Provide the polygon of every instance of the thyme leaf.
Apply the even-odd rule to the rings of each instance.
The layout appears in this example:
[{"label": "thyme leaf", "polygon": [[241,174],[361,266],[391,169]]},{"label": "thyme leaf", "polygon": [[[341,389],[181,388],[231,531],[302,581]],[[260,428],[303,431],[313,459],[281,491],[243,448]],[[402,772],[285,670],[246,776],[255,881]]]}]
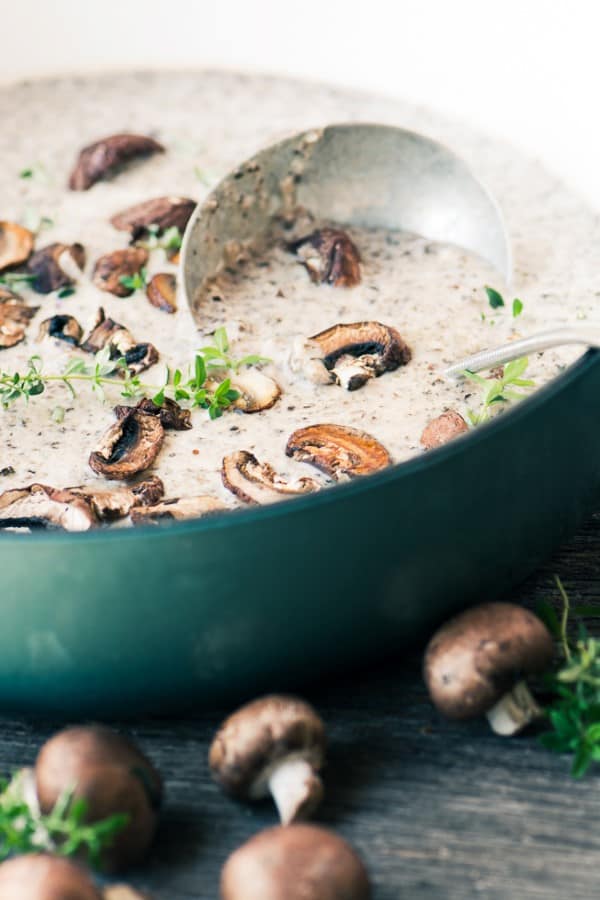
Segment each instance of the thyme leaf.
[{"label": "thyme leaf", "polygon": [[[481,386],[482,390],[481,404],[478,411],[468,410],[468,416],[473,426],[479,425],[489,420],[495,407],[499,404],[522,400],[527,396],[527,391],[535,386],[535,380],[521,377],[526,373],[529,362],[527,357],[522,357],[508,363],[496,378],[486,378],[468,370],[464,372],[465,378]],[[525,389],[520,391],[513,390],[515,388]]]}]

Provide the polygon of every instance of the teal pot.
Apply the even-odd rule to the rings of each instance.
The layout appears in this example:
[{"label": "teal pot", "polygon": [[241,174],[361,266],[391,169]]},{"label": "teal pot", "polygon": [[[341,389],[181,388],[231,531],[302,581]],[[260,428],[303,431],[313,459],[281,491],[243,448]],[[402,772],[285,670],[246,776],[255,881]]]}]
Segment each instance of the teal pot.
[{"label": "teal pot", "polygon": [[0,538],[0,570],[2,574],[2,627],[0,631],[0,708],[4,711],[60,713],[65,716],[136,716],[243,699],[264,690],[294,689],[341,668],[357,667],[422,640],[444,617],[469,604],[506,596],[579,526],[594,504],[600,483],[600,428],[596,414],[600,385],[600,358],[591,352],[550,385],[503,416],[454,443],[363,480],[288,502],[157,528],[92,532],[84,534],[41,533],[28,537],[6,534]]}]

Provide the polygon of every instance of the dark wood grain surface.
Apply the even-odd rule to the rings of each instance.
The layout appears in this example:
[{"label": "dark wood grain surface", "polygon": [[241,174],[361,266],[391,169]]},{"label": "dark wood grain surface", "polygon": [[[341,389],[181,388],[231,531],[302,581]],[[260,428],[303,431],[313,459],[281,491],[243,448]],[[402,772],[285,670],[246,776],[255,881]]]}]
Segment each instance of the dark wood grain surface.
[{"label": "dark wood grain surface", "polygon": [[[330,738],[329,761],[325,776],[327,796],[318,819],[338,831],[360,851],[369,866],[375,887],[373,900],[397,900],[401,898],[529,898],[590,900],[600,896],[600,767],[577,783],[568,776],[568,760],[541,749],[534,734],[506,740],[493,735],[484,722],[461,724],[445,722],[431,709],[421,679],[418,653],[313,689],[309,695],[328,723]],[[227,710],[219,710],[190,719],[174,721],[151,721],[128,727],[161,770],[166,782],[167,801],[161,829],[149,864],[130,876],[131,883],[148,891],[157,900],[217,900],[219,869],[229,853],[258,830],[275,823],[274,809],[268,804],[252,808],[241,807],[223,796],[209,778],[206,755],[214,729]],[[551,573],[560,572],[574,602],[598,605],[598,619],[587,621],[591,631],[600,634],[600,513],[541,571],[520,588],[513,599],[531,604],[544,597],[558,603]],[[39,746],[60,724],[4,720],[0,729],[0,769],[7,772],[32,761]]]}]

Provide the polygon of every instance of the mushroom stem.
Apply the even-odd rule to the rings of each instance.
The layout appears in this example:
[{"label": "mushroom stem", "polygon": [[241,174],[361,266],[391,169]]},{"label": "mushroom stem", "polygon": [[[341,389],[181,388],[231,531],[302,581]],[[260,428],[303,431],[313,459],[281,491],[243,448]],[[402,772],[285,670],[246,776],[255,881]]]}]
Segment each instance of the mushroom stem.
[{"label": "mushroom stem", "polygon": [[323,794],[323,786],[321,780],[307,760],[300,757],[288,757],[276,765],[269,777],[269,788],[278,810],[282,824],[287,825],[310,816],[321,801]]},{"label": "mushroom stem", "polygon": [[491,727],[494,732],[503,736],[510,736],[519,732],[531,722],[542,716],[542,710],[531,693],[525,681],[520,681],[495,704],[486,714]]}]

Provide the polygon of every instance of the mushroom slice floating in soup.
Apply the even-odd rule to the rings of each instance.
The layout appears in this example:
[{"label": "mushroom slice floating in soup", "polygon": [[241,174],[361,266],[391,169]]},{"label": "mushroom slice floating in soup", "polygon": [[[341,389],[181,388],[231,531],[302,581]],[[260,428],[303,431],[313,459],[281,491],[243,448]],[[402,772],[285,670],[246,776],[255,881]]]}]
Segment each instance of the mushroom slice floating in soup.
[{"label": "mushroom slice floating in soup", "polygon": [[93,471],[111,480],[125,480],[149,468],[156,458],[161,448],[164,436],[164,429],[158,417],[133,409],[112,425],[105,433],[97,450],[93,451],[89,458],[89,464]]},{"label": "mushroom slice floating in soup", "polygon": [[39,307],[28,306],[21,296],[0,286],[0,349],[5,349],[14,346],[24,340],[26,328],[29,322],[38,311]]},{"label": "mushroom slice floating in soup", "polygon": [[155,307],[165,312],[172,314],[177,311],[176,293],[177,289],[176,277],[171,273],[157,273],[151,278],[146,287],[146,295],[150,303]]},{"label": "mushroom slice floating in soup", "polygon": [[83,330],[76,318],[70,315],[63,315],[57,314],[41,322],[38,334],[38,342],[47,337],[63,341],[74,346],[78,346],[82,336]]},{"label": "mushroom slice floating in soup", "polygon": [[277,401],[281,395],[281,389],[275,380],[256,369],[248,369],[230,376],[231,388],[237,391],[239,395],[232,405],[246,413],[254,413],[271,408]]},{"label": "mushroom slice floating in soup", "polygon": [[134,525],[149,524],[157,524],[162,521],[171,520],[183,520],[199,518],[226,508],[222,502],[216,498],[208,495],[168,499],[151,506],[137,506],[130,511],[131,519]]},{"label": "mushroom slice floating in soup", "polygon": [[159,234],[170,228],[176,227],[182,235],[190,218],[196,207],[196,201],[189,198],[177,196],[164,196],[136,204],[111,217],[110,222],[116,229],[130,232],[133,240],[137,240],[149,233],[149,227],[154,226]]},{"label": "mushroom slice floating in soup", "polygon": [[111,347],[111,359],[125,358],[130,375],[138,374],[151,366],[158,361],[159,355],[154,345],[147,342],[137,343],[127,328],[106,316],[103,308],[99,308],[93,329],[81,345],[81,349],[94,354],[103,349],[109,343]]},{"label": "mushroom slice floating in soup", "polygon": [[114,408],[115,415],[120,419],[127,415],[132,409],[136,409],[148,415],[157,416],[166,430],[188,430],[192,428],[191,415],[191,411],[183,408],[175,401],[171,398],[165,397],[161,406],[149,398],[142,398],[135,407],[119,405]]},{"label": "mushroom slice floating in soup", "polygon": [[92,276],[93,282],[98,289],[122,297],[130,296],[134,292],[134,288],[123,284],[122,279],[137,275],[149,260],[148,252],[142,247],[129,247],[105,254],[98,258],[95,264]]},{"label": "mushroom slice floating in soup", "polygon": [[344,476],[351,477],[371,474],[389,466],[392,460],[387,450],[370,434],[350,427],[331,424],[319,424],[297,429],[288,440],[285,453],[299,461],[312,464],[335,480],[341,480]]},{"label": "mushroom slice floating in soup", "polygon": [[69,492],[85,500],[91,507],[94,513],[100,521],[110,521],[128,516],[134,507],[141,507],[150,506],[159,502],[164,494],[164,486],[160,478],[156,476],[151,476],[146,479],[130,486],[118,487],[111,490],[97,488],[91,485],[85,485],[66,488]]},{"label": "mushroom slice floating in soup", "polygon": [[335,286],[353,287],[359,284],[361,280],[359,251],[347,233],[339,229],[329,228],[321,228],[289,245],[289,249],[298,255],[305,266],[313,283],[325,283]]},{"label": "mushroom slice floating in soup", "polygon": [[428,423],[422,433],[420,440],[423,447],[427,450],[437,448],[459,436],[469,431],[469,426],[463,417],[455,410],[449,409]]},{"label": "mushroom slice floating in soup", "polygon": [[45,528],[54,528],[74,532],[90,530],[96,523],[94,513],[86,501],[68,490],[61,490],[41,484],[35,483],[25,488],[9,490],[0,495],[0,528],[10,528],[23,527],[32,529]]},{"label": "mushroom slice floating in soup", "polygon": [[19,265],[27,261],[33,251],[34,241],[34,234],[29,230],[15,223],[7,221],[0,221],[0,272],[8,268]]},{"label": "mushroom slice floating in soup", "polygon": [[320,485],[312,479],[308,478],[299,479],[295,485],[280,478],[269,463],[259,463],[255,456],[247,451],[238,451],[225,457],[223,461],[221,474],[224,486],[245,503],[262,504],[281,500],[287,497],[302,494],[319,489]]},{"label": "mushroom slice floating in soup", "polygon": [[290,363],[293,370],[300,371],[314,383],[328,383],[335,382],[350,391],[358,389],[369,380],[407,364],[411,358],[410,348],[396,329],[375,321],[365,321],[353,323],[338,324],[315,335],[294,350]]},{"label": "mushroom slice floating in soup", "polygon": [[76,164],[69,177],[69,189],[77,191],[87,190],[98,181],[108,177],[118,168],[130,161],[143,158],[158,153],[164,152],[165,148],[154,139],[146,136],[129,133],[120,133],[99,140],[87,146],[80,151]]},{"label": "mushroom slice floating in soup", "polygon": [[55,242],[35,252],[28,261],[27,270],[34,276],[31,286],[38,293],[47,294],[64,287],[70,287],[76,282],[85,265],[85,248],[79,243],[68,244]]}]

